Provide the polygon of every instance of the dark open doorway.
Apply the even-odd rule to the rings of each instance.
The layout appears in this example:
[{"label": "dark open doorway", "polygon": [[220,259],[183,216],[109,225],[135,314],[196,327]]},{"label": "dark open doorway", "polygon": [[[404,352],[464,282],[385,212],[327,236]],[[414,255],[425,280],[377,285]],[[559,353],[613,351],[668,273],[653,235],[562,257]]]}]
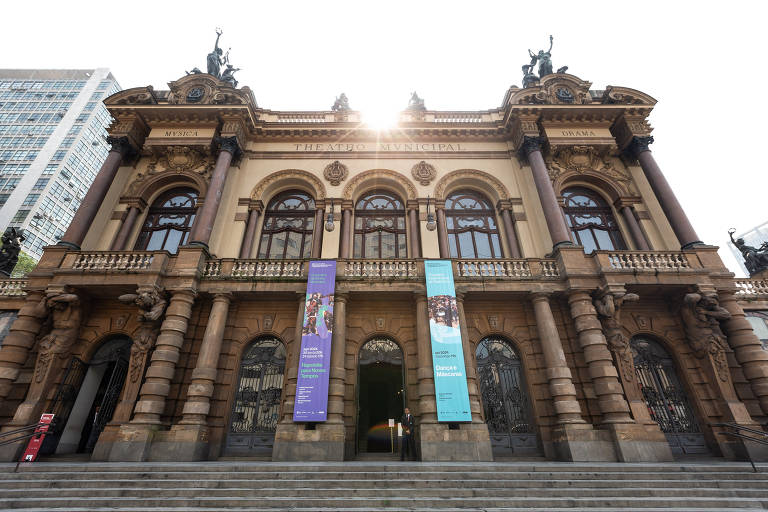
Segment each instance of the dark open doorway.
[{"label": "dark open doorway", "polygon": [[393,433],[394,435],[394,449],[397,450],[397,430],[390,431],[388,419],[394,419],[397,424],[402,414],[405,403],[405,390],[402,352],[398,345],[388,338],[374,338],[366,343],[361,349],[359,359],[357,438],[357,453],[390,453],[393,449]]}]

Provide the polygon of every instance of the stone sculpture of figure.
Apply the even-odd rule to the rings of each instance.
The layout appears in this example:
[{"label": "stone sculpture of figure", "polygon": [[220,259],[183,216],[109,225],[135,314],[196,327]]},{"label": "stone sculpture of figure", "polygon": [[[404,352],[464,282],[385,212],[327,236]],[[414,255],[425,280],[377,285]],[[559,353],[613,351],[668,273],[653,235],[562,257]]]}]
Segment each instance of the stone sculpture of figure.
[{"label": "stone sculpture of figure", "polygon": [[50,363],[54,355],[66,356],[78,337],[82,314],[81,304],[78,296],[70,293],[49,293],[41,302],[41,306],[50,314],[51,330],[45,335],[40,338],[38,346],[38,361],[36,365],[35,376],[36,382],[41,382],[46,374]]},{"label": "stone sculpture of figure", "polygon": [[752,275],[768,269],[768,242],[764,242],[759,248],[747,245],[742,237],[734,240],[733,234],[736,230],[732,228],[728,232],[732,242],[742,254],[747,270]]},{"label": "stone sculpture of figure", "polygon": [[132,303],[138,306],[140,311],[138,319],[142,322],[153,322],[159,319],[162,315],[165,309],[167,302],[162,295],[155,290],[149,291],[141,291],[136,294],[125,294],[118,297],[119,301],[125,303]]},{"label": "stone sculpture of figure", "polygon": [[532,64],[535,64],[534,57],[538,62],[539,66],[538,70],[540,78],[553,73],[553,68],[551,60],[551,50],[553,46],[553,36],[550,34],[550,46],[547,51],[541,50],[536,55],[529,49],[529,54],[532,59]]},{"label": "stone sculpture of figure", "polygon": [[234,77],[234,73],[240,70],[240,68],[234,68],[231,64],[227,64],[226,70],[222,73],[221,78],[222,81],[226,82],[235,89],[237,87],[238,81]]},{"label": "stone sculpture of figure", "polygon": [[538,77],[532,72],[533,68],[534,70],[536,57],[534,56],[531,64],[527,64],[522,66],[522,70],[524,75],[522,83],[523,83],[523,88],[528,88],[534,85],[538,81]]},{"label": "stone sculpture of figure", "polygon": [[407,110],[423,111],[426,110],[425,104],[423,99],[419,97],[414,90],[408,104]]},{"label": "stone sculpture of figure", "polygon": [[217,37],[214,49],[207,57],[207,72],[215,77],[220,78],[220,70],[225,61],[222,57],[223,51],[218,45],[219,39],[223,32],[217,28],[216,31]]},{"label": "stone sculpture of figure", "polygon": [[21,230],[17,230],[13,227],[8,227],[2,235],[2,248],[0,248],[0,272],[6,276],[10,275],[18,261],[19,254],[21,250],[21,242],[25,239]]},{"label": "stone sculpture of figure", "polygon": [[332,111],[347,111],[351,110],[349,104],[348,99],[345,93],[341,93],[339,97],[337,97],[332,107]]},{"label": "stone sculpture of figure", "polygon": [[131,348],[131,358],[129,372],[131,382],[136,382],[140,376],[143,370],[145,355],[154,344],[158,334],[160,320],[168,303],[162,294],[155,289],[148,291],[140,291],[135,294],[125,294],[118,297],[119,301],[129,304],[135,304],[139,309],[139,320],[141,324],[132,335],[133,341]]},{"label": "stone sculpture of figure", "polygon": [[191,70],[193,71],[185,71],[186,75],[195,74],[202,74],[202,71],[197,67],[195,67]]},{"label": "stone sculpture of figure", "polygon": [[609,345],[613,349],[624,349],[628,347],[628,342],[622,331],[621,324],[621,311],[622,307],[625,302],[635,302],[639,300],[639,295],[632,293],[618,293],[614,294],[608,293],[592,302],[603,324],[606,339]]},{"label": "stone sculpture of figure", "polygon": [[689,293],[684,298],[684,307],[680,310],[688,342],[697,357],[701,358],[708,354],[716,354],[726,346],[726,339],[719,322],[730,319],[731,315],[726,309],[720,306],[717,297],[713,295],[703,296],[697,293]]}]

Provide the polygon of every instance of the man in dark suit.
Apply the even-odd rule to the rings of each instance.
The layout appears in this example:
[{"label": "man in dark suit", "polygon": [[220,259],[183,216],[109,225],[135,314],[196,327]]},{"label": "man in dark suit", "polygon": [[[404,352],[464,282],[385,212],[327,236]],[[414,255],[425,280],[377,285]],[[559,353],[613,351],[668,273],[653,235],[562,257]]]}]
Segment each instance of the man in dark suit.
[{"label": "man in dark suit", "polygon": [[415,425],[415,420],[408,407],[406,407],[401,418],[402,431],[403,435],[401,441],[400,460],[404,461],[407,453],[410,459],[415,460],[415,448],[413,445],[413,437]]}]

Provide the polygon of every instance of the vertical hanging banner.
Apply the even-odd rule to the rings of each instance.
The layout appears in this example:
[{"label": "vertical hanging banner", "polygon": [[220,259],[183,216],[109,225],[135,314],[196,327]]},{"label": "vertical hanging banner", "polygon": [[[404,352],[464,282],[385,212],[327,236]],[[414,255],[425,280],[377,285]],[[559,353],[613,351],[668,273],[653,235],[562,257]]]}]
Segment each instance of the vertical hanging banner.
[{"label": "vertical hanging banner", "polygon": [[429,322],[436,395],[438,421],[452,422],[471,421],[471,415],[460,327],[451,260],[424,260],[428,304]]},{"label": "vertical hanging banner", "polygon": [[319,261],[310,261],[298,369],[298,377],[293,416],[293,420],[303,422],[326,421],[327,411],[333,318],[333,309],[336,273],[336,261],[321,260]]}]

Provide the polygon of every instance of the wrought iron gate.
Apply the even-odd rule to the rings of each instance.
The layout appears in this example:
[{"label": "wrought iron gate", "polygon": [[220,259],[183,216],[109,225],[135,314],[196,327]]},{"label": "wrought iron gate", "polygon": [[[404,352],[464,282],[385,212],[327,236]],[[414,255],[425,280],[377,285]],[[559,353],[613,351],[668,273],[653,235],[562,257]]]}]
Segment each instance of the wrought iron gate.
[{"label": "wrought iron gate", "polygon": [[59,386],[52,402],[47,411],[54,414],[54,426],[48,433],[45,438],[39,452],[42,455],[49,455],[55,452],[57,446],[75,402],[84,378],[87,371],[88,367],[83,361],[76,357],[72,357],[69,362],[63,379]]},{"label": "wrought iron gate", "polygon": [[658,342],[646,337],[635,337],[630,341],[635,367],[643,398],[653,419],[657,422],[668,441],[673,454],[705,454],[709,453],[706,443],[684,389],[678,377],[674,362],[668,353]]},{"label": "wrought iron gate", "polygon": [[526,455],[539,453],[537,437],[531,418],[530,405],[528,398],[520,359],[509,343],[501,337],[486,337],[479,343],[476,352],[478,379],[483,405],[485,420],[489,430],[493,452],[498,455]]},{"label": "wrought iron gate", "polygon": [[256,340],[246,351],[241,362],[237,391],[235,395],[225,450],[227,455],[271,455],[274,442],[274,436],[279,418],[285,366],[285,347],[278,338],[269,337]]},{"label": "wrought iron gate", "polygon": [[107,423],[111,420],[119,400],[128,370],[129,365],[129,361],[126,353],[121,353],[119,358],[115,362],[103,397],[101,401],[87,441],[85,445],[85,452],[90,453],[92,452],[100,435]]}]

